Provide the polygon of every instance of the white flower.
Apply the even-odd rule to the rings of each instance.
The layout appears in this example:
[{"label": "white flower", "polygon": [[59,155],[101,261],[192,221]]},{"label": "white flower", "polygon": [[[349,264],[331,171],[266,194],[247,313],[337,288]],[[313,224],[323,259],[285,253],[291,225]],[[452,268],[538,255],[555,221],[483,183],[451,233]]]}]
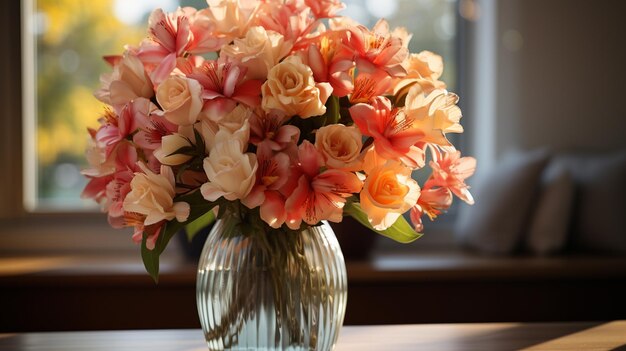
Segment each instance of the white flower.
[{"label": "white flower", "polygon": [[137,213],[147,215],[143,225],[149,225],[157,223],[163,220],[170,221],[175,218],[180,222],[184,222],[189,216],[190,207],[188,203],[184,202],[172,202],[175,195],[175,182],[174,175],[170,167],[166,166],[161,166],[160,174],[156,174],[149,169],[142,162],[138,163],[143,173],[136,173],[130,184],[131,190],[124,200],[123,207],[124,211]]},{"label": "white flower", "polygon": [[203,101],[201,95],[202,91],[202,87],[198,81],[178,75],[174,75],[169,77],[158,86],[156,96],[157,100],[164,112],[164,117],[169,121],[180,126],[190,125],[195,123],[201,111],[203,105]]},{"label": "white flower", "polygon": [[192,156],[179,153],[174,153],[182,147],[191,146],[188,138],[183,135],[175,132],[174,134],[163,136],[161,140],[162,143],[160,147],[154,151],[154,155],[160,163],[171,166],[179,165],[186,162],[192,158]]},{"label": "white flower", "polygon": [[209,181],[201,186],[201,192],[204,198],[209,201],[215,201],[221,197],[231,201],[245,198],[250,192],[255,182],[255,176],[258,165],[256,155],[249,153],[242,153],[240,141],[234,139],[230,139],[219,143],[211,150],[209,157],[205,158],[204,163],[204,169]]}]

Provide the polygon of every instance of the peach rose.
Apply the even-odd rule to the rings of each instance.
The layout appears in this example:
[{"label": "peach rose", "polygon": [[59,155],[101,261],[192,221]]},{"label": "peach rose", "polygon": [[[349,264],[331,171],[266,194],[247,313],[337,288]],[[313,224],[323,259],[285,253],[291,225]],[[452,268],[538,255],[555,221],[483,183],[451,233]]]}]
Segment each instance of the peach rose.
[{"label": "peach rose", "polygon": [[370,223],[377,230],[383,230],[393,225],[400,215],[412,208],[417,202],[420,192],[420,188],[416,181],[411,178],[411,169],[404,166],[399,162],[389,160],[384,165],[375,167],[368,173],[362,190],[360,194],[360,203],[362,208],[367,215]]},{"label": "peach rose", "polygon": [[278,110],[283,112],[288,116],[298,115],[302,118],[307,118],[324,114],[326,111],[325,103],[332,91],[332,87],[327,83],[315,83],[312,70],[302,62],[301,58],[297,56],[290,56],[272,68],[269,72],[267,81],[262,85],[262,108],[268,113],[272,110]]},{"label": "peach rose", "polygon": [[222,55],[235,58],[241,62],[248,70],[245,76],[249,79],[256,79],[265,80],[270,69],[276,65],[283,58],[288,55],[292,46],[290,42],[285,42],[283,35],[279,33],[257,26],[250,29],[246,34],[244,38],[239,39],[235,39],[233,44],[224,47],[221,52]]},{"label": "peach rose", "polygon": [[172,202],[175,195],[175,182],[174,175],[170,167],[166,166],[161,166],[160,174],[153,173],[147,166],[140,162],[137,164],[144,173],[136,173],[130,184],[131,190],[124,200],[123,205],[124,211],[129,212],[138,213],[146,216],[144,223],[145,226],[157,223],[164,220],[170,221],[175,218],[180,222],[187,220],[189,214],[190,208],[189,204],[185,202]]},{"label": "peach rose", "polygon": [[243,105],[239,105],[228,113],[217,120],[206,118],[201,120],[200,131],[206,146],[206,151],[209,152],[222,140],[229,139],[235,139],[239,141],[242,147],[242,153],[247,147],[250,134],[250,119],[253,113],[251,109]]},{"label": "peach rose", "polygon": [[334,124],[320,128],[316,133],[315,146],[325,159],[326,166],[330,168],[352,171],[356,171],[361,170],[362,166],[361,150],[362,146],[362,136],[358,129],[354,126],[348,127],[342,124]]},{"label": "peach rose", "polygon": [[201,96],[202,88],[198,81],[181,76],[175,75],[169,77],[160,84],[157,89],[156,96],[157,100],[164,112],[164,117],[169,121],[180,126],[190,125],[195,123],[201,111],[203,105],[203,101]]},{"label": "peach rose", "polygon": [[245,198],[250,192],[255,182],[255,174],[258,167],[256,155],[249,153],[242,153],[241,149],[241,145],[238,140],[230,139],[219,143],[211,151],[209,155],[204,161],[204,169],[209,181],[201,186],[201,192],[204,198],[209,201],[215,201],[221,197],[231,201]]}]

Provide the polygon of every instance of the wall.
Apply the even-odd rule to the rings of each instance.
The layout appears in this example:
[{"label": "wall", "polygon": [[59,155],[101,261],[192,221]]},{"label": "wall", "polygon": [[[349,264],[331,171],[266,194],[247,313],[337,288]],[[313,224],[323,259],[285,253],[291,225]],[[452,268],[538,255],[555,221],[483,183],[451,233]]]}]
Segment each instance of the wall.
[{"label": "wall", "polygon": [[525,149],[547,146],[557,151],[604,151],[626,147],[626,113],[623,102],[626,98],[626,22],[623,17],[626,12],[626,2],[617,0],[586,1],[582,0],[506,0],[497,2],[497,31],[496,52],[497,56],[495,118],[495,144],[498,149],[498,156],[510,149]]}]

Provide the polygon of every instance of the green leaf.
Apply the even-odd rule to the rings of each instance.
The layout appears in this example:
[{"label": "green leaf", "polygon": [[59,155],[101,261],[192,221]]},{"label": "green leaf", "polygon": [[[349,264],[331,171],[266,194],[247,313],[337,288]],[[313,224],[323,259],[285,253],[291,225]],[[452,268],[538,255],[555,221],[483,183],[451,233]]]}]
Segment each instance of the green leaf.
[{"label": "green leaf", "polygon": [[339,99],[335,96],[331,95],[328,100],[326,104],[326,109],[327,107],[326,113],[322,116],[325,116],[324,125],[337,124],[340,118],[340,106]]},{"label": "green leaf", "polygon": [[181,222],[174,220],[165,223],[157,240],[153,250],[149,250],[146,245],[148,234],[144,233],[142,243],[141,253],[144,265],[147,271],[156,283],[158,283],[159,267],[159,258],[161,254],[165,249],[171,238],[180,230],[212,210],[221,201],[212,202],[206,201],[199,190],[176,198],[175,197],[174,202],[185,202],[189,203],[191,210],[187,221]]},{"label": "green leaf", "polygon": [[208,226],[215,221],[216,217],[214,211],[210,210],[203,215],[199,217],[195,220],[185,226],[185,230],[187,237],[188,241],[191,242],[194,236],[200,232],[204,228]]},{"label": "green leaf", "polygon": [[409,243],[421,237],[423,234],[416,232],[403,216],[400,216],[392,226],[384,230],[377,230],[372,227],[365,212],[361,208],[359,203],[347,202],[343,210],[345,214],[349,215],[366,227],[382,235],[401,243]]}]

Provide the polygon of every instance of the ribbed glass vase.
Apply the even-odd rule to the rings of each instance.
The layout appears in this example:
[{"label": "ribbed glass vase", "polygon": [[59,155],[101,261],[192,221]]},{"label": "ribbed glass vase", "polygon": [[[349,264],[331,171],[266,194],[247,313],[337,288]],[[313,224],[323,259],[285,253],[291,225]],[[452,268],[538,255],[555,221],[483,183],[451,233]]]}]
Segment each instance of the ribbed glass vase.
[{"label": "ribbed glass vase", "polygon": [[228,217],[217,221],[205,244],[199,263],[197,279],[197,302],[200,319],[209,350],[333,350],[344,318],[347,295],[347,280],[344,259],[336,238],[330,226],[326,222],[299,232],[271,230],[261,231],[247,231],[233,219]]}]

